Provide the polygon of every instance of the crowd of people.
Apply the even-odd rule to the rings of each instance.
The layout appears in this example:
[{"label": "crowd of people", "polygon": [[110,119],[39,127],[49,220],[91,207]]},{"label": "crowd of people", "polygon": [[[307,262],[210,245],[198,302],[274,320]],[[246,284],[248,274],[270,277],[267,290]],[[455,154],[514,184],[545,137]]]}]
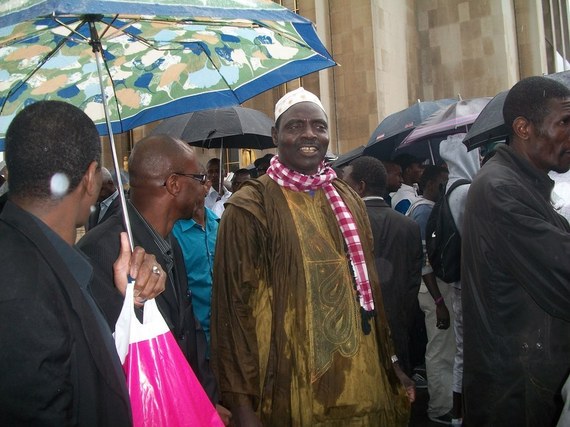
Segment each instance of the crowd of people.
[{"label": "crowd of people", "polygon": [[[5,269],[0,279],[0,422],[4,425],[132,425],[130,403],[124,374],[111,337],[123,304],[128,275],[136,280],[133,304],[138,315],[143,315],[146,301],[153,298],[199,382],[226,426],[408,426],[417,387],[428,386],[428,419],[444,425],[487,426],[570,426],[568,374],[570,369],[570,224],[552,205],[550,171],[563,172],[570,170],[570,88],[544,77],[522,79],[508,93],[503,112],[510,136],[482,166],[478,150],[467,151],[459,133],[439,144],[444,165],[428,165],[408,154],[384,160],[361,156],[337,172],[325,159],[330,138],[327,115],[319,97],[299,87],[276,102],[272,137],[278,153],[257,159],[254,169],[238,169],[227,187],[221,159],[213,158],[202,166],[190,145],[166,135],[149,136],[136,143],[129,158],[129,189],[126,203],[134,247],[131,252],[114,176],[101,165],[100,141],[95,125],[81,110],[63,102],[43,101],[26,106],[12,121],[6,135],[7,195],[3,196],[0,217],[0,264]],[[462,241],[461,279],[449,284],[436,275],[427,255],[428,220],[436,202],[445,195]],[[77,241],[77,228],[84,226],[87,233]]]}]

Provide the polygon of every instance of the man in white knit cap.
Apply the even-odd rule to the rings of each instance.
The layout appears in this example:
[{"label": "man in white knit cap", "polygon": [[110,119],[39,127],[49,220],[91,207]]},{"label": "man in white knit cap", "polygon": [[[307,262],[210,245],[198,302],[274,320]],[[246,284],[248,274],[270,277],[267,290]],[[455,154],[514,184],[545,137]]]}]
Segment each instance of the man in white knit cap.
[{"label": "man in white knit cap", "polygon": [[312,93],[300,88],[287,94],[277,102],[272,136],[278,152],[264,176],[247,182],[228,200],[219,231],[215,258],[212,310],[212,344],[214,368],[217,372],[224,404],[231,408],[236,425],[306,426],[333,425],[407,426],[414,385],[398,368],[385,316],[372,251],[372,234],[363,201],[324,162],[329,140],[328,119],[320,100]]}]

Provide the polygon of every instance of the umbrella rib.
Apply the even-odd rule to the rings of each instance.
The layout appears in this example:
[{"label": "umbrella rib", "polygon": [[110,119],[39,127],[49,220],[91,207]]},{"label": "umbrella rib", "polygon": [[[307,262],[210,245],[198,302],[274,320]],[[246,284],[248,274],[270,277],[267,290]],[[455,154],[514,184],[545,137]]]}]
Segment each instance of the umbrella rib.
[{"label": "umbrella rib", "polygon": [[122,33],[134,39],[148,47],[153,49],[160,50],[154,44],[150,42],[146,39],[137,35],[129,33],[125,29],[132,26],[134,23],[143,21],[140,19],[133,19],[124,25],[120,26],[115,26],[113,25],[118,18],[119,20],[119,15],[115,15],[111,22],[107,23],[103,21],[99,21],[106,24],[106,28],[100,36],[101,40],[111,28],[115,29],[116,31],[110,34],[110,37],[114,36],[117,33]]},{"label": "umbrella rib", "polygon": [[[119,15],[114,15],[110,22],[109,23],[105,23],[106,27],[103,31],[99,36],[99,40],[100,39],[104,38],[107,32],[110,28],[115,28],[113,25],[116,20],[117,20],[118,16]],[[116,29],[119,31],[123,31],[124,32],[122,29],[126,27],[127,27],[127,25],[126,25]],[[101,20],[100,20],[99,22],[105,22]],[[130,26],[131,24],[130,22],[128,26]]]},{"label": "umbrella rib", "polygon": [[68,36],[62,37],[62,40],[56,44],[53,50],[43,57],[41,61],[39,61],[36,67],[26,75],[26,77],[20,80],[19,84],[10,89],[3,101],[0,111],[1,112],[13,93],[17,92],[24,84],[28,82],[31,77],[47,62],[57,53],[69,38]]},{"label": "umbrella rib", "polygon": [[60,25],[67,29],[74,34],[78,36],[84,40],[88,42],[90,40],[89,39],[80,33],[76,31],[79,28],[86,23],[86,19],[82,19],[80,23],[77,25],[76,29],[72,28],[57,18],[57,17],[53,16],[54,21],[58,23]]},{"label": "umbrella rib", "polygon": [[202,47],[202,42],[196,42],[196,43],[204,53],[209,60],[213,67],[216,69],[223,80],[227,88],[229,88],[231,93],[232,93],[240,105],[242,102],[237,96],[232,89],[231,85],[230,85],[218,66],[215,63],[212,58],[208,53],[207,50]]}]

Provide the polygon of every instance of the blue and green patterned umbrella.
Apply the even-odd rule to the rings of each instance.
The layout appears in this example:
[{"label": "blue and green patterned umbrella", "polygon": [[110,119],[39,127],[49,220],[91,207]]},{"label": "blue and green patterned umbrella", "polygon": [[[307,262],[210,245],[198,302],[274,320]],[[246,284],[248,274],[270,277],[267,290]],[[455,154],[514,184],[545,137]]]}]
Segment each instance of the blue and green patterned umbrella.
[{"label": "blue and green patterned umbrella", "polygon": [[[100,133],[109,135],[114,168],[120,171],[113,135],[153,121],[193,111],[240,104],[256,95],[285,82],[335,64],[319,39],[310,21],[269,0],[161,0],[159,4],[156,0],[2,0],[0,4],[0,151],[4,150],[5,132],[13,117],[28,104],[41,100],[62,100],[82,108],[96,124]],[[122,185],[119,179],[119,191],[125,224],[132,249],[133,241]]]},{"label": "blue and green patterned umbrella", "polygon": [[[101,134],[120,133],[149,122],[192,111],[237,105],[258,94],[285,82],[335,64],[318,37],[310,21],[269,0],[161,0],[160,5],[154,0],[3,0],[0,6],[0,152],[3,148],[5,132],[14,115],[27,104],[43,99],[62,100],[82,108],[96,123]],[[106,113],[104,106],[104,98],[109,106]]]}]

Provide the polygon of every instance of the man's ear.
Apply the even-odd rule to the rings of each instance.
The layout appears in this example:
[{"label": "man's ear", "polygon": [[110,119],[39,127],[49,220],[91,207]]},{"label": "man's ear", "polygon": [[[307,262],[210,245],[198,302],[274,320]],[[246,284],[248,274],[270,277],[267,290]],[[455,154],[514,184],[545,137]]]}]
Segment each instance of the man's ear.
[{"label": "man's ear", "polygon": [[165,181],[165,185],[166,189],[171,195],[176,196],[180,191],[180,186],[178,176],[175,174],[170,174]]},{"label": "man's ear", "polygon": [[83,179],[85,186],[85,192],[90,196],[96,195],[98,197],[101,187],[101,169],[98,162],[92,161],[89,165]]},{"label": "man's ear", "polygon": [[363,198],[366,193],[366,182],[362,180],[360,181],[359,181],[357,185],[356,192]]},{"label": "man's ear", "polygon": [[531,131],[532,123],[524,117],[520,116],[514,120],[513,125],[513,131],[515,135],[524,140],[528,140]]},{"label": "man's ear", "polygon": [[278,132],[276,128],[277,127],[272,127],[271,132],[272,137],[273,141],[273,143],[276,147],[278,144]]}]

